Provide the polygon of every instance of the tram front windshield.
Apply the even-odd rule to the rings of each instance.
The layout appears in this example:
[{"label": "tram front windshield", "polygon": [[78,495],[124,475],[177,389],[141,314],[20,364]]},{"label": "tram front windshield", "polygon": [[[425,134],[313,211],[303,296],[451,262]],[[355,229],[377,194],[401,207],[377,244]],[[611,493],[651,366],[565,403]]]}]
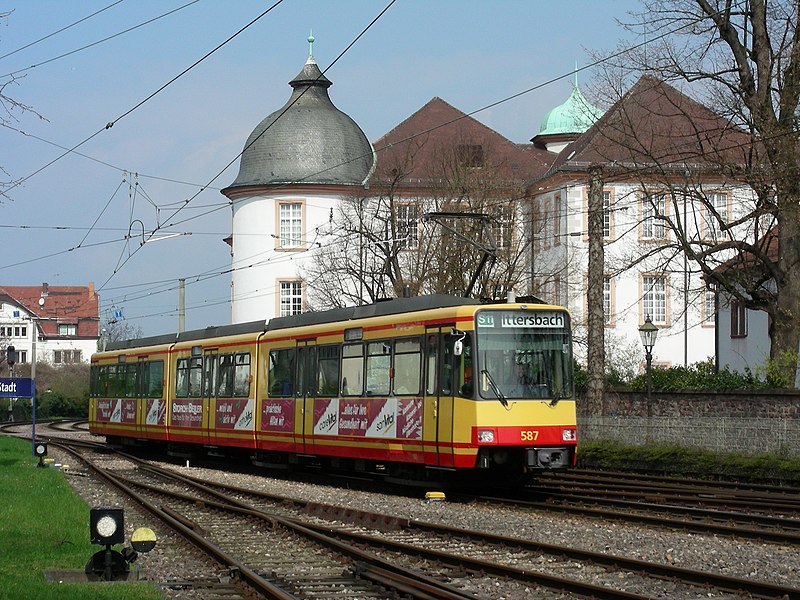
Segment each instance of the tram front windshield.
[{"label": "tram front windshield", "polygon": [[476,344],[479,396],[485,399],[512,399],[535,398],[556,400],[573,396],[572,351],[569,319],[567,313],[555,311],[527,311],[480,311],[476,317],[477,340]]}]

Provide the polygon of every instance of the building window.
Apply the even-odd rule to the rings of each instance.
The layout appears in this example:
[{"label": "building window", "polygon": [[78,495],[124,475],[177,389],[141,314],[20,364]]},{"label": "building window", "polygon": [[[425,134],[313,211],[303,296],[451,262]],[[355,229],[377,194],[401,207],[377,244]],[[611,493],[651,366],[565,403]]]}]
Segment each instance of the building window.
[{"label": "building window", "polygon": [[665,276],[644,275],[642,279],[643,288],[642,307],[644,317],[650,316],[653,323],[663,325],[667,323],[667,313],[666,280]]},{"label": "building window", "polygon": [[613,284],[611,276],[605,276],[603,282],[603,302],[604,324],[607,325],[611,325],[613,321],[612,317],[613,313],[613,299],[612,295],[613,291]]},{"label": "building window", "polygon": [[728,194],[722,193],[713,193],[708,195],[706,199],[707,205],[705,208],[705,239],[716,241],[722,234],[722,225],[729,221],[729,198]]},{"label": "building window", "polygon": [[555,193],[553,201],[553,246],[559,246],[561,243],[561,193]]},{"label": "building window", "polygon": [[715,292],[711,290],[704,290],[703,295],[703,307],[702,322],[703,326],[714,326],[715,324],[716,305],[715,298]]},{"label": "building window", "polygon": [[742,338],[747,336],[747,316],[745,304],[736,299],[731,299],[730,305],[731,325],[731,329],[730,338]]},{"label": "building window", "polygon": [[302,313],[303,304],[302,289],[302,281],[282,281],[280,284],[280,316],[289,316]]},{"label": "building window", "polygon": [[[27,338],[27,328],[26,324],[21,326],[13,326],[13,337],[22,338]],[[12,329],[10,325],[6,328],[8,335],[8,337],[12,337]]]},{"label": "building window", "polygon": [[82,354],[81,350],[54,350],[54,364],[72,364],[81,362],[82,358]]},{"label": "building window", "polygon": [[411,203],[399,203],[395,205],[395,214],[397,238],[397,242],[399,249],[404,250],[416,249],[419,241],[418,220],[418,205]]},{"label": "building window", "polygon": [[663,240],[666,236],[666,231],[664,221],[658,218],[664,216],[666,212],[666,201],[665,194],[649,194],[642,198],[642,239],[647,240]]},{"label": "building window", "polygon": [[303,205],[299,202],[291,203],[279,203],[279,236],[281,248],[298,248],[302,246],[302,219]]},{"label": "building window", "polygon": [[491,228],[495,243],[498,248],[509,248],[512,244],[512,230],[513,218],[512,207],[507,204],[495,206],[491,211],[492,218],[491,223]]},{"label": "building window", "polygon": [[77,324],[58,324],[58,335],[63,336],[73,336],[77,335]]},{"label": "building window", "polygon": [[603,191],[603,234],[604,238],[610,238],[611,236],[612,225],[611,210],[611,191]]},{"label": "building window", "polygon": [[461,166],[475,168],[484,166],[484,153],[482,145],[465,144],[456,146],[456,158]]}]

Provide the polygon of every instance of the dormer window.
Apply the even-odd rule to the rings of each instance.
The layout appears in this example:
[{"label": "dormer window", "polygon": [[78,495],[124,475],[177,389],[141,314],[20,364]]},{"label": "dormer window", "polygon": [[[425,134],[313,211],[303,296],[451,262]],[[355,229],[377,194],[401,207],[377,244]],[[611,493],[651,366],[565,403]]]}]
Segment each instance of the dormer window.
[{"label": "dormer window", "polygon": [[456,155],[460,165],[467,167],[476,168],[484,166],[484,154],[482,145],[466,144],[456,146]]},{"label": "dormer window", "polygon": [[73,336],[77,335],[77,324],[58,324],[58,335],[63,336]]}]

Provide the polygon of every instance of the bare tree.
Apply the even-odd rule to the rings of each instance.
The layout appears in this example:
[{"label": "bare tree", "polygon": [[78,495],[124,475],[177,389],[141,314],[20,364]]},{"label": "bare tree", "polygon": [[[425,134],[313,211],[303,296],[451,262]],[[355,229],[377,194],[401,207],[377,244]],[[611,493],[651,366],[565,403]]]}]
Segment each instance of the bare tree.
[{"label": "bare tree", "polygon": [[[479,297],[501,297],[511,291],[528,292],[528,260],[529,246],[524,225],[524,186],[522,181],[507,181],[498,174],[503,158],[494,156],[488,143],[478,145],[456,137],[447,144],[425,149],[426,176],[423,185],[409,185],[411,167],[427,142],[419,139],[404,145],[402,159],[389,162],[377,170],[369,189],[342,202],[332,215],[327,245],[315,251],[315,260],[305,273],[312,308],[337,307],[402,295],[407,286],[414,295],[434,293],[465,294],[487,247],[496,245],[496,259],[480,272],[475,282],[473,295]],[[484,219],[437,217],[436,221],[424,218],[427,214],[440,212],[487,215]]]},{"label": "bare tree", "polygon": [[[6,80],[0,83],[0,125],[6,127],[11,127],[20,120],[18,115],[25,113],[31,113],[42,119],[43,117],[34,111],[32,107],[14,99],[10,94],[10,90],[14,87],[19,85],[20,78],[11,74]],[[10,174],[0,165],[0,173],[2,173],[5,180],[0,180],[0,197],[8,198],[7,192],[10,187],[16,185],[16,181],[12,179]],[[7,11],[5,12],[0,12],[0,22],[6,21],[13,11]]]},{"label": "bare tree", "polygon": [[[797,2],[760,0],[649,0],[628,27],[653,41],[623,54],[609,64],[605,90],[622,90],[628,77],[646,74],[675,85],[686,84],[717,116],[719,121],[669,92],[662,94],[665,101],[648,106],[653,124],[646,139],[637,136],[643,116],[617,112],[613,118],[605,118],[606,135],[617,144],[627,135],[628,164],[618,163],[619,173],[641,181],[643,190],[659,182],[668,192],[672,209],[656,215],[670,230],[672,242],[648,254],[681,251],[694,263],[709,283],[715,284],[752,309],[766,311],[770,317],[771,356],[789,385],[795,381],[800,330],[800,167],[797,159],[798,115],[800,108],[800,41],[797,37],[799,10]],[[734,216],[714,201],[713,188],[725,183],[747,186],[751,192]],[[685,126],[671,131],[664,113],[684,116]],[[647,76],[643,82],[655,90],[659,84]]]}]

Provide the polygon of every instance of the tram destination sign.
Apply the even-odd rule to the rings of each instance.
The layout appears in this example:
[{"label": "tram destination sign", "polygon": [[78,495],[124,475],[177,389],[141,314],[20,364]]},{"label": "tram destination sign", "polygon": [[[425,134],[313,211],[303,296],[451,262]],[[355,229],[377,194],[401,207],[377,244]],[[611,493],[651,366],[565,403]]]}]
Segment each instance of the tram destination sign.
[{"label": "tram destination sign", "polygon": [[552,328],[563,329],[567,326],[565,313],[552,311],[480,311],[477,316],[477,327],[491,327],[534,329]]},{"label": "tram destination sign", "polygon": [[30,378],[0,378],[0,398],[33,397],[34,389],[34,380]]}]

